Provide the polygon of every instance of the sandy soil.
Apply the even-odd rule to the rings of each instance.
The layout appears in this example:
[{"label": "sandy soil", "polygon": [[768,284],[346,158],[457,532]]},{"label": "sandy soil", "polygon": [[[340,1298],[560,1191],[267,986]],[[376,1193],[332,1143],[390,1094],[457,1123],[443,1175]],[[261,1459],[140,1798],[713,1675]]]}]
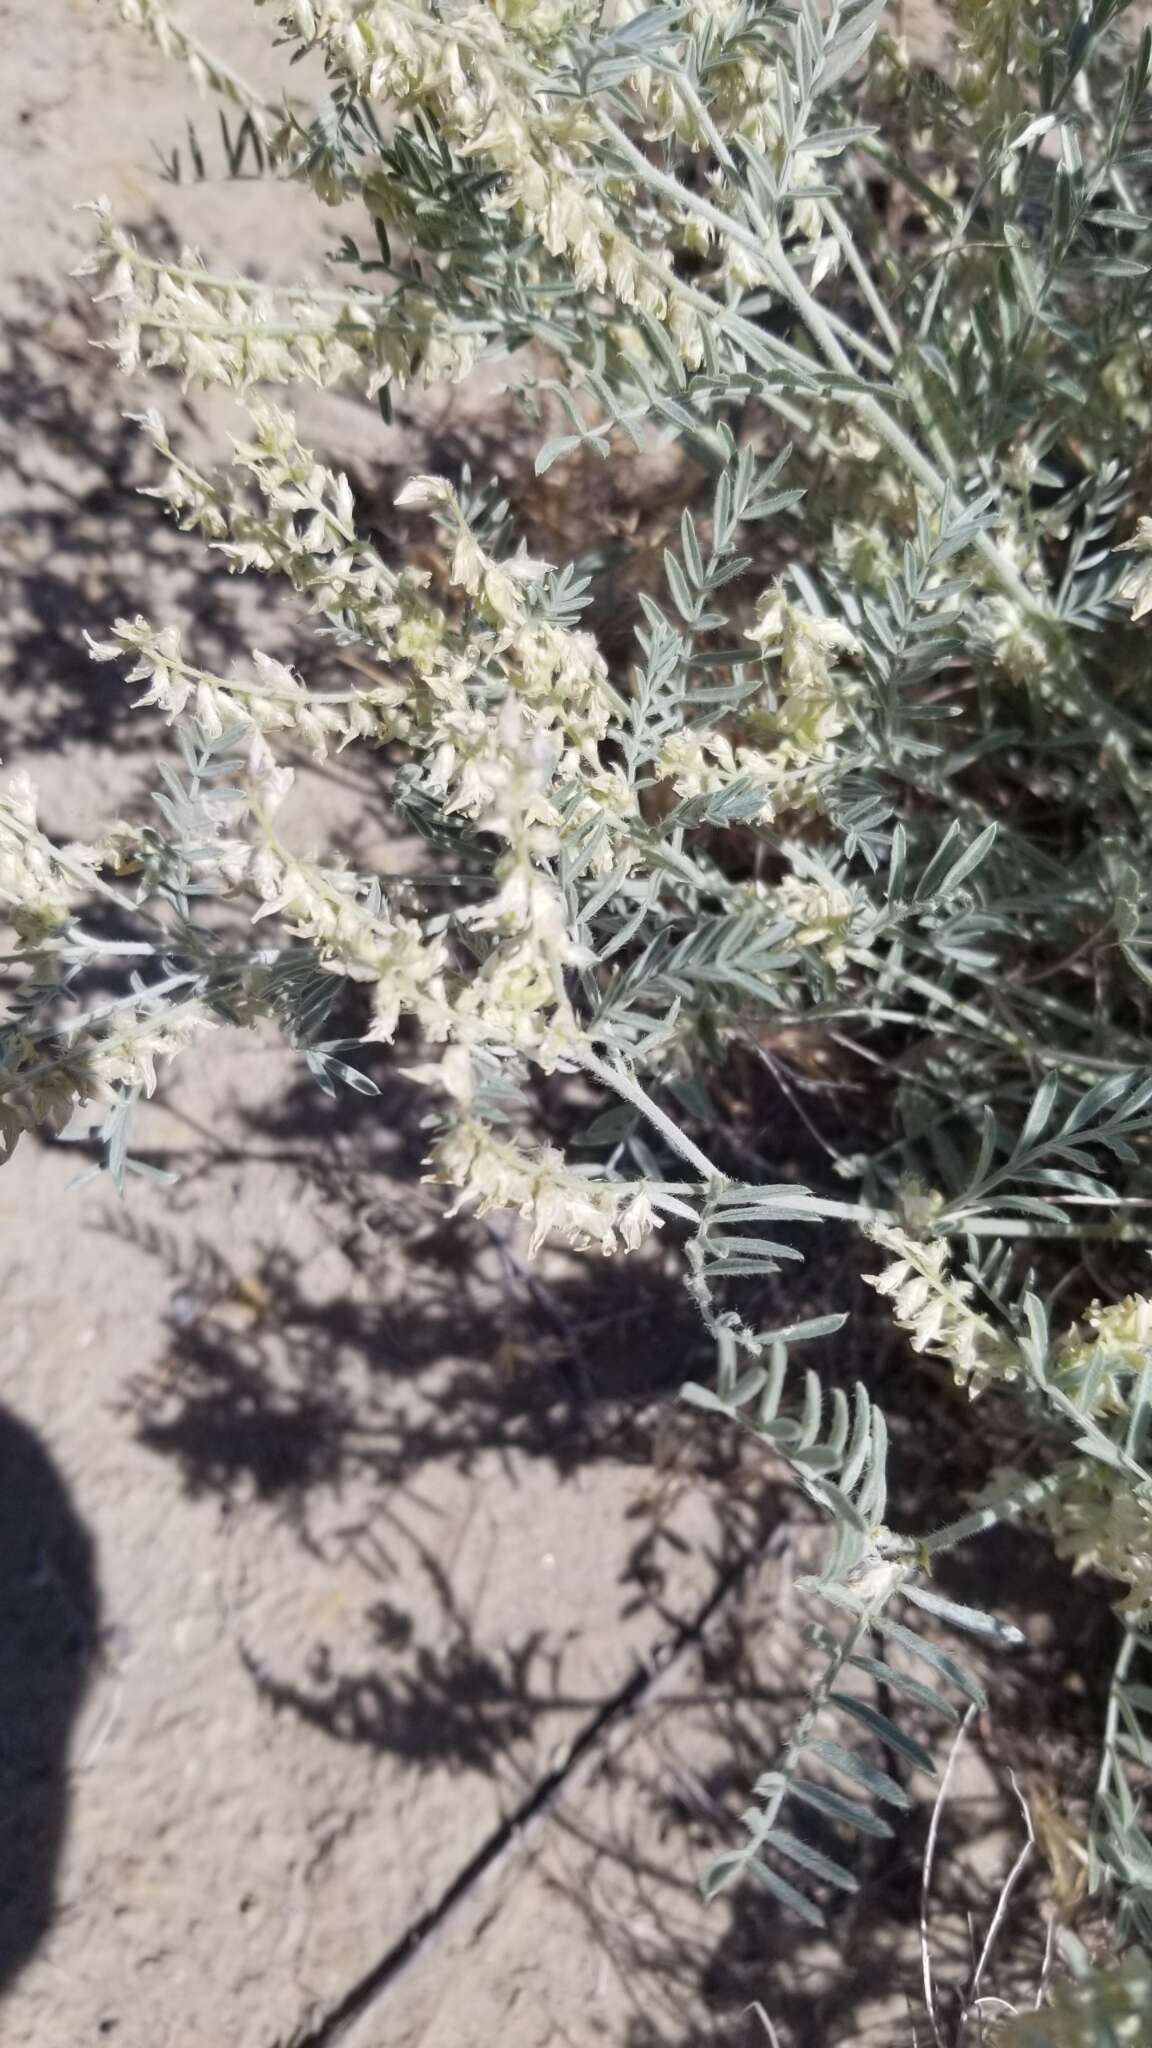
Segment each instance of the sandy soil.
[{"label": "sandy soil", "polygon": [[[809,1543],[764,1473],[687,1454],[667,1396],[693,1364],[698,1340],[667,1271],[552,1260],[535,1282],[501,1233],[445,1222],[441,1198],[421,1185],[409,1089],[393,1074],[375,1110],[326,1103],[278,1046],[225,1035],[147,1113],[140,1149],[182,1176],[172,1192],[138,1188],[123,1205],[73,1180],[75,1154],[28,1143],[0,1181],[0,1561],[0,1714],[0,2038],[28,2048],[309,2048],[343,2037],[360,2048],[684,2048],[764,2039],[749,2001],[762,1998],[792,2048],[909,2039],[901,1983],[914,1961],[912,1914],[864,1935],[862,1905],[819,1940],[777,1922],[762,1900],[701,1906],[693,1885],[787,1721],[804,1651],[788,1585]],[[291,612],[218,576],[133,493],[145,470],[122,409],[140,402],[90,344],[91,314],[66,275],[86,243],[76,201],[104,191],[143,234],[200,241],[224,261],[297,272],[319,263],[331,236],[293,192],[223,181],[211,110],[92,0],[0,0],[0,234],[5,335],[0,347],[1,751],[41,779],[51,825],[82,834],[145,786],[151,746],[115,680],[83,659],[81,631],[122,609],[183,618],[206,650],[293,643]],[[437,399],[392,433],[352,398],[314,401],[307,422],[329,455],[388,470],[438,431]],[[357,829],[367,858],[398,860],[371,764],[304,778],[303,830]],[[267,73],[263,40],[234,0],[199,0],[203,30]],[[986,1831],[996,1784],[975,1762],[966,1795],[988,1872],[1012,1845]],[[189,115],[201,135],[208,179],[168,183],[151,146],[182,148]],[[188,435],[219,441],[223,408],[183,408]],[[913,1886],[923,1831],[900,1850],[899,1882]]]}]

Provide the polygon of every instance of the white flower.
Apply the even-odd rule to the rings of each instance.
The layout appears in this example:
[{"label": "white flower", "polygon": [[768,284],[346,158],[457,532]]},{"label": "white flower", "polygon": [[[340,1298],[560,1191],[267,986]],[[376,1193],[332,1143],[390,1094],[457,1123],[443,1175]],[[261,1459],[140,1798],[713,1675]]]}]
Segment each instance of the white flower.
[{"label": "white flower", "polygon": [[4,788],[0,789],[0,922],[6,922],[29,944],[44,944],[67,922],[70,904],[84,878],[84,870],[94,865],[95,855],[79,846],[68,849],[72,874],[62,863],[58,852],[38,827],[36,791],[29,777],[23,771],[12,774]]},{"label": "white flower", "polygon": [[662,743],[654,765],[658,775],[671,781],[681,797],[697,797],[723,790],[739,773],[731,742],[721,733],[695,727],[671,733]]},{"label": "white flower", "polygon": [[442,936],[427,936],[417,920],[392,914],[386,904],[372,910],[361,900],[359,879],[350,871],[299,858],[268,842],[251,859],[247,880],[262,901],[253,921],[278,916],[299,936],[313,942],[324,970],[372,986],[373,1020],[365,1035],[368,1040],[391,1040],[402,1013],[412,1013],[432,1037],[445,1036],[448,1016],[444,982],[448,954]]},{"label": "white flower", "polygon": [[478,322],[464,322],[443,311],[433,291],[389,295],[331,288],[278,287],[247,277],[223,278],[205,269],[194,251],[184,249],[175,265],[147,257],[115,223],[105,199],[91,207],[98,224],[98,249],[76,274],[102,274],[106,288],[97,296],[115,303],[119,320],[113,345],[123,370],[171,365],[186,386],[220,384],[243,393],[257,383],[304,381],[324,388],[360,376],[370,396],[392,384],[460,379],[471,370],[484,343],[484,332]]},{"label": "white flower", "polygon": [[[1117,587],[1117,596],[1130,603],[1132,617],[1135,622],[1152,611],[1152,560],[1137,563],[1125,573]],[[1133,552],[1141,556],[1152,556],[1152,518],[1143,516],[1138,519],[1135,534],[1126,542],[1119,545],[1115,552]]]},{"label": "white flower", "polygon": [[455,491],[446,479],[430,475],[418,475],[411,478],[402,488],[395,498],[393,503],[399,508],[413,508],[426,509],[437,505],[446,506],[454,503],[456,499]]},{"label": "white flower", "polygon": [[[666,322],[690,365],[703,359],[698,318],[682,314],[666,248],[641,247],[629,231],[632,179],[610,197],[587,175],[601,134],[597,113],[573,94],[523,91],[521,41],[548,46],[552,30],[542,35],[539,23],[578,17],[579,10],[560,0],[502,1],[503,22],[494,9],[465,0],[444,21],[401,16],[384,0],[328,0],[317,14],[314,0],[308,0],[315,26],[301,35],[321,43],[330,69],[366,96],[406,107],[423,106],[432,113],[440,131],[465,158],[476,158],[500,175],[487,203],[492,212],[512,212],[527,231],[538,235],[551,255],[565,259],[577,289],[603,291],[609,284],[620,301]],[[512,5],[523,6],[523,20],[512,21]]]},{"label": "white flower", "polygon": [[1091,1334],[1086,1337],[1077,1326],[1068,1331],[1057,1348],[1056,1361],[1060,1384],[1079,1401],[1086,1386],[1094,1389],[1090,1412],[1097,1415],[1127,1413],[1130,1385],[1152,1362],[1152,1299],[1135,1293],[1107,1306],[1095,1300],[1084,1313],[1083,1320]]},{"label": "white flower", "polygon": [[83,1051],[89,1075],[98,1085],[138,1088],[150,1097],[156,1089],[156,1059],[173,1057],[214,1026],[215,1020],[196,1002],[117,1021],[96,1037],[76,1041]]},{"label": "white flower", "polygon": [[842,621],[815,616],[790,601],[778,585],[763,594],[758,604],[756,623],[746,636],[766,648],[780,642],[780,692],[774,721],[794,757],[808,757],[818,761],[831,759],[831,744],[848,725],[847,702],[851,689],[833,665],[837,654],[857,655],[861,652],[859,640]]},{"label": "white flower", "polygon": [[481,1217],[495,1209],[511,1209],[531,1225],[529,1253],[534,1256],[549,1235],[559,1235],[575,1248],[610,1254],[620,1247],[634,1251],[660,1223],[645,1192],[622,1182],[599,1181],[570,1169],[560,1151],[547,1144],[530,1148],[498,1137],[486,1126],[467,1117],[438,1142],[431,1155],[432,1179],[448,1182],[461,1190],[455,1210],[472,1205]]},{"label": "white flower", "polygon": [[1094,1568],[1125,1583],[1129,1589],[1118,1610],[1146,1627],[1152,1615],[1152,1500],[1135,1490],[1130,1476],[1085,1456],[1064,1468],[1064,1480],[1058,1492],[1044,1500],[1043,1511],[1059,1555],[1072,1560],[1075,1572]]},{"label": "white flower", "polygon": [[920,1242],[898,1227],[877,1222],[866,1226],[866,1235],[896,1256],[882,1274],[865,1276],[878,1293],[891,1301],[894,1320],[908,1333],[914,1350],[944,1357],[951,1365],[958,1384],[966,1386],[973,1397],[994,1379],[1011,1381],[1019,1377],[1023,1367],[1017,1347],[970,1306],[972,1289],[966,1282],[954,1280],[948,1271],[948,1247],[943,1240]]},{"label": "white flower", "polygon": [[819,950],[830,967],[838,972],[846,963],[846,950],[853,937],[853,926],[868,906],[863,892],[829,878],[807,878],[793,873],[781,883],[775,893],[780,909],[793,923],[795,940],[801,945]]},{"label": "white flower", "polygon": [[986,599],[981,611],[981,618],[990,641],[994,660],[1015,682],[1034,683],[1041,681],[1051,665],[1050,651],[1031,614],[1012,598],[998,594]]}]

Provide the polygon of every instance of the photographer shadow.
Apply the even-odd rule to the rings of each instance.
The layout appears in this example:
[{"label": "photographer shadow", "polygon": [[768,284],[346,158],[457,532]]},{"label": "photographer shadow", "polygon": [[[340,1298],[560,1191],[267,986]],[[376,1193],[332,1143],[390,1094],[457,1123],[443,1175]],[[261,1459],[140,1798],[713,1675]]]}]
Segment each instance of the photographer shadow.
[{"label": "photographer shadow", "polygon": [[70,1800],[70,1741],[99,1647],[100,1605],[94,1545],[62,1478],[34,1431],[7,1409],[0,1407],[0,2000],[49,1932],[55,1916],[57,1871],[66,1838]]}]

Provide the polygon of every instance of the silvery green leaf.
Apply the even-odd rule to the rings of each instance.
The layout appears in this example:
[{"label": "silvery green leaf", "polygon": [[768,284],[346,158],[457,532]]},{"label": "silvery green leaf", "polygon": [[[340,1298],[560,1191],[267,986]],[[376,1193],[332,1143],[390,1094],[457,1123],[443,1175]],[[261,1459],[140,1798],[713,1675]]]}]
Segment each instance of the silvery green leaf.
[{"label": "silvery green leaf", "polygon": [[809,1744],[810,1751],[870,1793],[871,1796],[902,1810],[908,1810],[910,1801],[902,1786],[888,1774],[855,1753],[832,1741],[820,1740]]},{"label": "silvery green leaf", "polygon": [[684,1382],[679,1389],[679,1398],[691,1405],[723,1414],[730,1417],[733,1411],[731,1405],[723,1400],[710,1389],[694,1382]]},{"label": "silvery green leaf", "polygon": [[[890,1839],[894,1831],[882,1817],[828,1787],[805,1780],[794,1778],[786,1781],[790,1798],[798,1800],[830,1819],[842,1822],[859,1832],[883,1839]],[[756,1786],[762,1796],[776,1787],[771,1773]]]},{"label": "silvery green leaf", "polygon": [[926,1663],[948,1682],[955,1686],[973,1704],[980,1708],[988,1704],[984,1690],[956,1659],[937,1645],[884,1615],[878,1618],[875,1625],[884,1638],[900,1646]]},{"label": "silvery green leaf", "polygon": [[750,1860],[746,1851],[727,1852],[714,1858],[701,1875],[700,1888],[706,1900],[711,1900],[746,1871]]},{"label": "silvery green leaf", "polygon": [[830,1703],[859,1722],[876,1736],[887,1749],[898,1751],[915,1767],[934,1776],[937,1768],[930,1752],[891,1720],[887,1715],[856,1696],[834,1690],[829,1696]]},{"label": "silvery green leaf", "polygon": [[858,1880],[838,1862],[813,1848],[789,1830],[775,1826],[760,1838],[760,1847],[773,1847],[780,1854],[821,1880],[847,1892],[856,1892],[859,1888]]},{"label": "silvery green leaf", "polygon": [[779,1902],[811,1926],[821,1929],[826,1923],[821,1909],[758,1857],[752,1857],[747,1864],[748,1874],[753,1878]]},{"label": "silvery green leaf", "polygon": [[1020,1646],[1025,1640],[1023,1633],[1012,1624],[1004,1622],[979,1610],[973,1609],[907,1580],[900,1588],[903,1597],[956,1628],[991,1639],[1006,1646]]},{"label": "silvery green leaf", "polygon": [[852,1666],[867,1673],[881,1686],[901,1692],[927,1711],[937,1712],[949,1720],[958,1719],[958,1712],[952,1702],[899,1668],[867,1655],[853,1654],[847,1660]]}]

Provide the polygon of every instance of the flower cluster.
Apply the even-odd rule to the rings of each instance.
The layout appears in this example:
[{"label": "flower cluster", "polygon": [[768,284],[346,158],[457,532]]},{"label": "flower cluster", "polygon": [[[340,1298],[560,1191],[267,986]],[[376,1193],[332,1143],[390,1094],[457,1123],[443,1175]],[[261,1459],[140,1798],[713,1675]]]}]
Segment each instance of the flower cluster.
[{"label": "flower cluster", "polygon": [[778,909],[793,923],[795,943],[819,952],[834,973],[846,965],[847,948],[856,935],[856,927],[869,908],[864,891],[830,878],[817,878],[795,873],[786,878],[773,893]]},{"label": "flower cluster", "polygon": [[895,1257],[879,1275],[866,1276],[873,1287],[891,1303],[894,1321],[908,1334],[914,1349],[947,1360],[957,1381],[973,1398],[994,1381],[1014,1381],[1022,1375],[1022,1364],[1017,1346],[971,1306],[972,1290],[968,1283],[955,1279],[948,1271],[948,1245],[942,1240],[919,1242],[897,1226],[877,1222],[866,1225],[866,1235]]},{"label": "flower cluster", "polygon": [[[493,210],[513,213],[521,225],[537,235],[550,255],[565,259],[577,290],[611,290],[622,304],[665,323],[685,362],[694,367],[704,359],[699,317],[676,289],[666,233],[644,242],[622,225],[624,208],[610,204],[594,172],[594,148],[603,138],[594,107],[572,93],[548,91],[547,78],[527,61],[526,45],[509,31],[520,23],[516,10],[506,11],[503,22],[493,8],[467,0],[444,22],[430,16],[422,7],[379,0],[298,0],[290,16],[300,40],[322,47],[329,67],[367,97],[405,108],[424,107],[433,112],[442,131],[462,157],[480,159],[499,173],[500,183],[488,202]],[[635,188],[625,177],[616,181],[630,198]]]},{"label": "flower cluster", "polygon": [[38,827],[36,790],[25,773],[13,774],[0,792],[0,923],[7,923],[27,945],[37,946],[49,940],[69,919],[70,906],[93,858],[85,849],[71,847],[63,855]]},{"label": "flower cluster", "polygon": [[[351,487],[346,476],[326,468],[299,442],[292,417],[274,406],[251,407],[252,437],[235,441],[235,466],[252,481],[259,496],[255,507],[238,496],[227,478],[207,478],[173,450],[161,417],[148,413],[143,422],[167,469],[152,490],[186,527],[201,531],[236,570],[283,574],[311,606],[334,624],[339,640],[366,647],[373,661],[357,656],[354,665],[372,680],[373,688],[303,699],[293,677],[261,729],[287,731],[295,724],[292,705],[307,722],[301,736],[309,746],[317,745],[316,718],[326,732],[441,746],[448,721],[475,722],[467,685],[483,670],[495,643],[488,629],[472,633],[451,628],[442,609],[428,598],[429,572],[409,566],[395,575],[356,530]],[[239,701],[240,682],[231,678],[223,685]],[[343,733],[338,705],[348,706]]]},{"label": "flower cluster", "polygon": [[173,1058],[213,1028],[216,1022],[198,999],[174,1004],[161,1012],[145,1007],[138,1014],[116,1015],[95,1035],[86,1035],[82,1043],[89,1097],[113,1088],[129,1088],[151,1097],[157,1085],[157,1060]]},{"label": "flower cluster", "polygon": [[[639,73],[631,82],[649,140],[675,136],[690,149],[707,151],[713,142],[708,127],[769,156],[790,199],[784,231],[811,244],[815,254],[814,283],[840,264],[840,246],[825,233],[824,213],[817,197],[806,199],[802,194],[826,189],[822,160],[840,154],[842,143],[825,133],[807,145],[797,130],[797,97],[794,85],[782,71],[769,44],[749,35],[750,20],[740,0],[691,0],[681,13],[681,27],[706,53],[708,92],[707,124],[700,123],[698,90],[672,65]],[[720,243],[720,276],[750,289],[768,282],[772,273],[746,246],[724,241],[723,231],[694,216],[684,224],[684,242],[701,254]],[[722,184],[716,196],[722,211],[728,198]]]},{"label": "flower cluster", "polygon": [[[836,654],[858,655],[861,646],[853,633],[839,620],[817,617],[775,587],[760,597],[755,624],[745,636],[778,659],[775,700],[770,709],[756,699],[739,713],[750,737],[738,737],[698,724],[667,735],[656,761],[657,773],[671,781],[682,798],[721,792],[740,778],[764,788],[761,822],[768,823],[788,810],[818,806],[822,787],[837,763],[834,743],[849,723],[850,686],[834,664]],[[763,732],[765,744],[753,743]]]},{"label": "flower cluster", "polygon": [[533,1255],[550,1235],[559,1236],[575,1249],[610,1254],[618,1250],[635,1251],[660,1224],[645,1189],[593,1178],[570,1167],[559,1150],[548,1144],[530,1147],[497,1136],[487,1125],[466,1115],[433,1147],[433,1178],[461,1190],[455,1210],[471,1206],[480,1217],[499,1209],[513,1211],[531,1225],[529,1252]]},{"label": "flower cluster", "polygon": [[571,745],[591,756],[613,713],[606,666],[593,637],[529,615],[528,597],[548,569],[520,552],[501,561],[483,551],[465,521],[454,487],[439,477],[413,477],[396,498],[400,509],[436,508],[450,515],[455,530],[450,579],[476,601],[480,615],[477,634],[450,628],[443,612],[426,597],[427,573],[410,568],[394,574],[356,530],[353,494],[346,475],[326,469],[299,441],[291,415],[270,405],[251,407],[252,436],[234,441],[235,466],[254,482],[261,502],[255,509],[238,499],[225,479],[208,479],[175,452],[159,414],[147,413],[142,420],[167,469],[149,494],[162,498],[184,526],[198,530],[238,568],[283,573],[316,610],[335,620],[344,636],[367,644],[377,660],[403,671],[408,685],[391,676],[351,700],[380,714],[381,734],[417,742],[421,733],[433,733],[444,713],[464,714],[469,706],[465,686],[494,654],[501,656],[507,685],[536,718],[558,721]]},{"label": "flower cluster", "polygon": [[129,683],[144,681],[148,687],[135,703],[160,707],[170,723],[190,715],[206,739],[218,739],[224,732],[292,735],[318,759],[324,759],[332,742],[341,748],[355,738],[383,741],[404,729],[401,715],[406,695],[404,683],[383,677],[373,688],[335,693],[312,693],[289,666],[257,650],[251,656],[256,678],[247,680],[236,674],[224,677],[197,668],[185,658],[180,630],[172,626],[157,629],[139,614],[134,620],[116,619],[110,641],[88,640],[90,655],[101,663],[135,656],[126,678]]},{"label": "flower cluster", "polygon": [[475,599],[491,624],[498,629],[522,623],[526,616],[525,590],[547,576],[549,565],[531,559],[522,551],[510,560],[499,561],[483,550],[463,516],[456,491],[448,480],[435,476],[413,476],[394,500],[398,508],[440,509],[449,515],[454,529],[454,548],[450,572],[451,581]]},{"label": "flower cluster", "polygon": [[959,61],[956,68],[956,90],[979,127],[993,131],[1006,120],[1031,109],[1031,83],[1045,47],[1045,20],[1036,0],[957,0],[951,9]]},{"label": "flower cluster", "polygon": [[1081,1458],[1066,1468],[1060,1488],[1045,1501],[1043,1512],[1059,1555],[1072,1561],[1075,1571],[1095,1569],[1126,1584],[1129,1589],[1118,1610],[1144,1627],[1152,1616],[1152,1497],[1134,1488],[1130,1476],[1090,1458]]},{"label": "flower cluster", "polygon": [[[116,622],[112,641],[90,643],[96,659],[135,653],[130,679],[148,682],[144,702],[160,704],[171,720],[191,711],[207,736],[236,728],[294,739],[322,758],[331,742],[399,740],[427,752],[426,787],[445,806],[502,833],[496,792],[507,776],[499,754],[499,704],[517,706],[516,731],[533,739],[536,775],[546,759],[552,781],[583,791],[575,810],[600,812],[599,797],[607,790],[620,817],[628,810],[628,791],[598,755],[615,708],[604,661],[592,635],[531,615],[531,594],[548,568],[521,553],[499,561],[480,546],[463,515],[455,489],[440,477],[414,477],[398,496],[401,508],[437,509],[453,536],[449,577],[473,602],[474,618],[454,627],[426,596],[427,573],[411,569],[394,576],[357,533],[350,485],[303,449],[289,415],[267,406],[252,408],[252,437],[236,442],[236,465],[252,478],[262,501],[253,511],[222,481],[208,480],[175,453],[159,415],[146,415],[144,423],[167,468],[154,490],[185,524],[201,531],[237,566],[279,571],[347,636],[369,646],[374,662],[355,661],[372,685],[347,692],[312,693],[286,665],[255,654],[255,679],[214,676],[187,663],[176,631],[155,632],[144,619]],[[559,816],[549,811],[550,853],[558,844]],[[597,857],[610,864],[615,851],[609,834]],[[568,830],[584,823],[569,805]]]},{"label": "flower cluster", "polygon": [[328,617],[349,637],[365,642],[387,660],[405,659],[400,647],[406,630],[443,628],[442,617],[419,597],[425,580],[416,570],[393,574],[356,529],[352,488],[345,474],[327,469],[300,443],[291,414],[264,403],[250,406],[251,434],[233,441],[233,468],[252,481],[258,495],[256,504],[238,494],[230,476],[206,477],[173,448],[163,418],[154,410],[141,416],[141,423],[166,466],[159,482],[144,491],[164,503],[185,530],[196,531],[221,552],[234,570],[283,574],[314,611]]},{"label": "flower cluster", "polygon": [[147,993],[130,995],[66,1026],[37,1033],[20,1027],[4,1032],[0,1041],[0,1162],[10,1155],[21,1132],[37,1127],[60,1133],[83,1106],[107,1101],[114,1092],[128,1090],[151,1096],[157,1084],[157,1060],[174,1057],[212,1028],[215,1020],[198,998],[172,1002],[160,1008]]},{"label": "flower cluster", "polygon": [[1035,616],[1010,596],[994,595],[988,599],[982,609],[981,622],[986,632],[994,661],[1012,680],[1025,684],[1037,684],[1044,678],[1051,664],[1051,651],[1036,623]]},{"label": "flower cluster", "polygon": [[844,731],[848,721],[845,683],[834,665],[837,654],[858,655],[861,649],[857,638],[841,620],[814,616],[805,606],[794,604],[779,587],[767,591],[758,602],[755,625],[746,636],[764,649],[779,645],[779,699],[773,718],[786,743],[801,759],[826,760],[831,743]]},{"label": "flower cluster", "polygon": [[319,963],[327,972],[371,985],[373,1016],[364,1038],[375,1041],[392,1039],[402,1013],[413,1014],[430,1036],[443,1037],[448,1029],[448,1008],[445,990],[446,948],[442,936],[428,936],[417,919],[394,914],[385,903],[365,900],[363,883],[352,871],[294,855],[266,827],[263,843],[254,852],[247,880],[261,900],[255,921],[275,916],[316,949]]},{"label": "flower cluster", "polygon": [[1130,603],[1132,620],[1138,621],[1152,610],[1152,561],[1144,559],[1152,555],[1152,518],[1143,516],[1138,519],[1135,534],[1117,548],[1115,552],[1132,552],[1141,558],[1127,570],[1117,587],[1116,596]]},{"label": "flower cluster", "polygon": [[[225,490],[177,459],[159,420],[145,422],[168,467],[159,494],[222,546],[259,549],[260,566],[283,568],[297,587],[312,585],[313,602],[338,599],[349,622],[371,630],[373,654],[390,662],[374,687],[344,692],[310,692],[289,666],[257,652],[252,675],[213,675],[187,661],[177,629],[156,630],[144,619],[117,621],[109,641],[90,643],[95,659],[134,656],[128,680],[147,684],[140,702],[160,706],[171,722],[192,719],[202,740],[249,738],[248,765],[240,793],[256,827],[254,842],[222,837],[197,855],[227,889],[255,888],[263,917],[275,915],[316,948],[322,967],[374,984],[374,1036],[391,1037],[401,1010],[411,1011],[431,1035],[504,1047],[550,1064],[572,1040],[575,1027],[565,987],[565,969],[585,963],[551,869],[566,832],[584,833],[602,783],[611,785],[622,820],[631,794],[597,752],[614,710],[605,665],[592,637],[531,613],[531,595],[547,568],[521,554],[499,561],[477,542],[452,487],[439,478],[416,478],[399,494],[402,507],[437,508],[452,538],[450,578],[470,600],[475,618],[456,629],[358,539],[348,483],[311,460],[284,413],[263,407],[254,411],[254,438],[238,446],[238,460],[253,478],[268,510],[253,515],[258,541]],[[458,812],[500,843],[492,900],[461,913],[455,927],[482,955],[474,973],[453,978],[444,933],[429,941],[418,921],[387,914],[350,872],[296,857],[278,841],[269,822],[291,779],[269,749],[268,740],[294,740],[322,758],[331,744],[398,739],[427,749],[423,786],[448,815]]]},{"label": "flower cluster", "polygon": [[76,274],[103,277],[101,299],[114,302],[119,310],[114,346],[122,370],[165,366],[178,370],[186,386],[221,384],[243,393],[256,383],[304,381],[324,388],[349,379],[364,379],[370,396],[390,385],[457,381],[467,375],[483,350],[489,331],[480,317],[454,318],[431,293],[407,287],[390,295],[317,286],[270,286],[250,279],[213,274],[190,249],[174,264],[150,258],[116,224],[106,199],[91,206],[98,223],[98,247]]},{"label": "flower cluster", "polygon": [[1073,1327],[1058,1345],[1054,1363],[1061,1385],[1080,1405],[1088,1395],[1089,1412],[1096,1415],[1127,1413],[1126,1383],[1139,1376],[1152,1362],[1152,1299],[1135,1293],[1107,1306],[1095,1300],[1082,1315],[1090,1336]]},{"label": "flower cluster", "polygon": [[[531,615],[530,592],[548,573],[549,566],[520,552],[499,560],[483,549],[465,519],[456,492],[444,478],[424,476],[411,479],[395,501],[403,508],[437,508],[444,516],[453,540],[449,579],[473,600],[489,636],[459,640],[454,675],[459,679],[486,666],[503,698],[513,698],[521,714],[515,729],[538,735],[545,752],[552,748],[552,778],[558,781],[601,772],[597,746],[608,731],[614,708],[605,662],[592,636]],[[461,693],[450,703],[441,687],[437,737],[429,783],[446,798],[448,808],[475,817],[491,803],[494,765],[492,717]]]},{"label": "flower cluster", "polygon": [[503,842],[505,850],[495,866],[496,893],[487,904],[463,914],[460,923],[475,932],[494,934],[495,942],[477,974],[463,986],[454,1005],[454,1030],[465,1042],[481,1040],[531,1054],[538,1062],[548,1066],[577,1036],[564,983],[564,969],[587,963],[587,957],[570,934],[567,906],[549,866],[559,849],[560,829],[553,798],[553,782],[559,749],[556,736],[545,729],[525,732],[520,704],[510,697],[492,731],[486,751],[470,763],[469,796],[479,825]]}]

